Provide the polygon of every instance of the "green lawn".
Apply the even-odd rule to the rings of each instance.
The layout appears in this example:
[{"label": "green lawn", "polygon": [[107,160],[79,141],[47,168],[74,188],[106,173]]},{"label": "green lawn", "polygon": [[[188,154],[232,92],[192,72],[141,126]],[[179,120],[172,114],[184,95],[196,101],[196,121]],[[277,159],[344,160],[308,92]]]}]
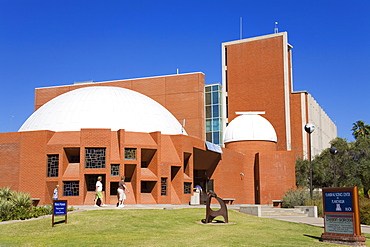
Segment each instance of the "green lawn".
[{"label": "green lawn", "polygon": [[[0,246],[307,246],[338,246],[319,242],[319,238],[323,232],[323,228],[288,222],[256,217],[229,210],[229,222],[236,224],[222,225],[208,225],[196,223],[205,218],[205,209],[198,209],[181,209],[165,210],[161,209],[143,210],[126,210],[108,209],[69,213],[68,218],[68,224],[60,223],[51,228],[51,218],[46,218],[35,220],[0,225]],[[65,218],[60,216],[55,219],[60,220]],[[364,234],[369,239],[370,235]]]}]

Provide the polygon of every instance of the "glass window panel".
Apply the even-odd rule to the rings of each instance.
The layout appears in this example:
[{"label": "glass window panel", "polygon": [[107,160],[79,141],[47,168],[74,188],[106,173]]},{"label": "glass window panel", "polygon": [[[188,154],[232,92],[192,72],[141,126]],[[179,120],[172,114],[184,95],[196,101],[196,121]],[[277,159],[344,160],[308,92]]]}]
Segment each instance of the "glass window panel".
[{"label": "glass window panel", "polygon": [[206,118],[211,118],[212,117],[211,110],[211,106],[206,106]]},{"label": "glass window panel", "polygon": [[216,144],[220,144],[220,132],[213,132],[213,143]]},{"label": "glass window panel", "polygon": [[217,91],[218,89],[218,85],[213,85],[212,87],[212,91]]},{"label": "glass window panel", "polygon": [[79,196],[79,181],[63,181],[63,196]]},{"label": "glass window panel", "polygon": [[85,151],[85,168],[105,168],[106,150],[105,148],[86,148]]},{"label": "glass window panel", "polygon": [[208,132],[210,133],[206,133],[206,141],[211,142],[212,142],[212,132]]},{"label": "glass window panel", "polygon": [[120,164],[111,164],[111,176],[119,176]]},{"label": "glass window panel", "polygon": [[206,120],[206,132],[212,131],[212,127],[211,126],[212,121],[210,120]]},{"label": "glass window panel", "polygon": [[212,104],[219,104],[219,93],[217,92],[212,92]]},{"label": "glass window panel", "polygon": [[136,148],[125,148],[125,160],[136,160]]},{"label": "glass window panel", "polygon": [[211,103],[211,93],[206,93],[205,96],[206,99],[205,102],[206,105],[210,105]]},{"label": "glass window panel", "polygon": [[220,119],[214,119],[212,122],[212,130],[215,131],[219,131],[220,129]]},{"label": "glass window panel", "polygon": [[55,155],[47,155],[47,173],[47,177],[58,177],[59,165],[59,155],[57,154],[53,154]]},{"label": "glass window panel", "polygon": [[161,179],[161,196],[166,196],[167,194],[167,178],[163,177]]},{"label": "glass window panel", "polygon": [[213,105],[212,108],[212,116],[213,118],[220,117],[219,109],[219,105]]},{"label": "glass window panel", "polygon": [[205,89],[206,92],[208,92],[212,89],[211,88],[210,86],[206,86]]},{"label": "glass window panel", "polygon": [[184,185],[184,194],[191,194],[191,184],[193,183],[185,182]]}]

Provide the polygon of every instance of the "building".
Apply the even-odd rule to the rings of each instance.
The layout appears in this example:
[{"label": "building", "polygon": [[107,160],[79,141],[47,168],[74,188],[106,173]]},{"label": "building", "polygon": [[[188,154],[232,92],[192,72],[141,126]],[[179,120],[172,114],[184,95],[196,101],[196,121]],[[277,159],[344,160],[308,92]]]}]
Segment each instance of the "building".
[{"label": "building", "polygon": [[[0,133],[0,168],[2,172],[0,187],[9,186],[16,190],[29,192],[33,198],[40,198],[40,204],[50,204],[54,185],[61,185],[60,199],[67,199],[70,205],[93,205],[95,183],[98,176],[102,176],[106,203],[113,204],[117,203],[116,190],[121,175],[125,175],[128,188],[133,193],[129,193],[125,204],[188,204],[196,184],[203,188],[202,201],[206,191],[213,190],[222,198],[234,198],[237,204],[272,204],[272,200],[281,199],[285,191],[295,187],[295,160],[299,155],[304,156],[305,144],[303,125],[310,115],[307,109],[316,109],[316,119],[320,120],[324,114],[318,104],[312,101],[306,92],[291,92],[290,76],[284,76],[286,68],[291,68],[284,58],[289,52],[285,33],[262,38],[263,47],[266,39],[268,49],[272,46],[275,50],[268,56],[253,57],[253,50],[259,45],[247,40],[224,44],[224,87],[216,84],[205,86],[203,73],[194,73],[101,82],[86,82],[63,86],[40,88],[35,89],[35,111],[16,133]],[[256,59],[270,59],[279,65],[264,71],[258,63],[268,63]],[[255,60],[249,72],[241,64],[249,64],[248,60]],[[259,79],[258,73],[265,73],[268,80]],[[245,46],[253,43],[252,55]],[[255,74],[252,78],[257,84],[250,83],[249,73]],[[323,134],[329,126],[318,126]],[[272,77],[272,88],[267,85]],[[258,105],[254,103],[258,99],[263,102]],[[222,144],[223,148],[210,142]],[[309,102],[313,103],[314,107],[309,107]],[[330,121],[320,123],[330,125]],[[264,55],[263,48],[258,48]],[[277,71],[270,75],[272,69]]]},{"label": "building", "polygon": [[223,107],[223,113],[227,118],[226,123],[235,118],[238,111],[266,111],[265,118],[269,120],[276,130],[278,139],[277,146],[278,150],[284,150],[293,151],[296,158],[306,158],[309,149],[307,135],[304,130],[305,124],[310,123],[315,125],[316,129],[312,136],[312,156],[316,155],[329,146],[329,142],[337,136],[337,127],[308,92],[293,92],[292,63],[292,47],[288,42],[288,34],[284,32],[273,34],[228,42],[222,44],[222,83],[225,97]]}]

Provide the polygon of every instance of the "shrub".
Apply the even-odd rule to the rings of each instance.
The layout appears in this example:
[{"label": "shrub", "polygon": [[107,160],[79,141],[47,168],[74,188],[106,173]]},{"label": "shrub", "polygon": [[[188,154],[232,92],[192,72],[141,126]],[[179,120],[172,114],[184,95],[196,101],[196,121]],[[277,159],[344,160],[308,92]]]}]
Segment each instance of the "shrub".
[{"label": "shrub", "polygon": [[306,190],[298,189],[296,190],[288,190],[285,194],[283,198],[282,207],[287,208],[292,208],[295,206],[304,206],[308,200],[309,199],[309,195]]},{"label": "shrub", "polygon": [[9,187],[5,188],[0,188],[0,221],[16,220],[21,219],[27,219],[44,215],[52,214],[52,205],[45,206],[33,207],[31,199],[29,194],[15,191],[11,191]]},{"label": "shrub", "polygon": [[360,222],[361,224],[370,225],[370,200],[366,198],[362,197],[359,197],[359,204],[360,218]]}]

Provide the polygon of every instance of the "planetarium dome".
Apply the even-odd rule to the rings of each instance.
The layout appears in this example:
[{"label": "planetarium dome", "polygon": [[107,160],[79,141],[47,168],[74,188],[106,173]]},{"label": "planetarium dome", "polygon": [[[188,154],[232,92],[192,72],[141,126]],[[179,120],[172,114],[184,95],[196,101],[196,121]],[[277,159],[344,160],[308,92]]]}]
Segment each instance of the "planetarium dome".
[{"label": "planetarium dome", "polygon": [[264,114],[264,112],[236,112],[241,115],[232,120],[226,128],[224,136],[224,143],[234,142],[239,141],[266,141],[277,142],[277,136],[274,128],[268,120],[257,114]]},{"label": "planetarium dome", "polygon": [[83,128],[108,129],[115,131],[122,129],[133,132],[142,132],[147,133],[159,131],[163,134],[175,135],[180,134],[186,134],[178,120],[164,107],[157,102],[142,94],[128,89],[118,87],[106,86],[92,86],[73,90],[58,96],[43,105],[30,116],[24,123],[19,130],[19,132],[27,131],[48,130],[57,132],[66,131],[79,131]]}]

